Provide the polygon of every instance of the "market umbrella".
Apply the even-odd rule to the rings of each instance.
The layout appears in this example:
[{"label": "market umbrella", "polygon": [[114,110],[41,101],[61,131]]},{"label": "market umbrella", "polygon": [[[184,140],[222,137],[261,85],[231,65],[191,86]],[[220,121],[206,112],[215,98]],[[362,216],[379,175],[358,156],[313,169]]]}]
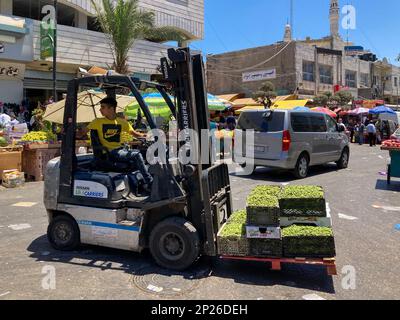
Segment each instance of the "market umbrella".
[{"label": "market umbrella", "polygon": [[370,110],[369,109],[360,107],[348,112],[349,115],[358,115],[365,114],[369,113]]},{"label": "market umbrella", "polygon": [[[89,123],[97,118],[102,118],[100,111],[100,101],[108,96],[104,93],[91,90],[87,90],[89,91],[84,91],[78,94],[77,105],[77,123]],[[63,124],[64,112],[66,102],[66,98],[58,102],[48,105],[44,115],[42,119],[51,122],[61,124]],[[117,113],[124,113],[126,106],[133,102],[135,100],[133,97],[121,95],[117,95],[116,97],[117,103],[118,101]]]},{"label": "market umbrella", "polygon": [[296,111],[303,112],[309,112],[311,111],[310,108],[306,107],[298,106],[300,107],[296,107],[292,110]]},{"label": "market umbrella", "polygon": [[[166,102],[160,93],[149,93],[142,96],[150,111],[153,117],[169,118],[172,113]],[[139,104],[135,98],[132,102],[128,105],[125,111],[125,115],[131,118],[137,118],[138,112],[140,108]],[[169,96],[173,102],[174,98],[175,97]]]},{"label": "market umbrella", "polygon": [[386,113],[391,114],[395,114],[397,113],[390,108],[385,106],[379,106],[375,108],[370,110],[369,113],[372,114],[381,114]]},{"label": "market umbrella", "polygon": [[231,104],[227,101],[219,98],[211,94],[209,94],[207,95],[208,103],[208,107],[210,111],[223,111],[227,109],[232,107],[232,104]]},{"label": "market umbrella", "polygon": [[[160,116],[166,118],[168,118],[171,114],[169,107],[160,93],[151,93],[143,95],[144,101],[148,105],[151,112],[153,116]],[[230,103],[213,95],[209,94],[207,95],[208,101],[208,106],[210,111],[223,111],[232,106]],[[135,101],[127,107],[125,114],[129,117],[137,117],[137,111],[139,108],[139,104]],[[174,101],[174,97],[170,96],[171,100]]]},{"label": "market umbrella", "polygon": [[318,107],[310,109],[315,112],[318,112],[327,114],[332,117],[335,118],[337,117],[337,114],[334,112],[326,108],[321,107]]}]

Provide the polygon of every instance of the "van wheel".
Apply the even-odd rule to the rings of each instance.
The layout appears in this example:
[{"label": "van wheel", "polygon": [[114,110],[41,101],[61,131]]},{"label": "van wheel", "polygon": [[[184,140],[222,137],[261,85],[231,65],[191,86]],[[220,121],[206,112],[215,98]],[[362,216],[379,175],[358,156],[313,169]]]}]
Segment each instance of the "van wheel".
[{"label": "van wheel", "polygon": [[340,158],[336,163],[339,169],[346,169],[348,167],[350,154],[349,150],[346,148],[345,148],[342,153]]},{"label": "van wheel", "polygon": [[80,244],[80,231],[78,226],[75,220],[70,217],[65,215],[61,215],[54,218],[51,222],[48,227],[47,234],[48,239],[50,243],[56,250],[65,251],[71,251],[77,248]]},{"label": "van wheel", "polygon": [[[254,165],[251,172],[250,171],[249,176],[254,174],[256,172],[257,166]],[[240,167],[245,170],[247,166],[247,165],[245,162],[244,164],[240,164]]]},{"label": "van wheel", "polygon": [[162,267],[172,270],[181,271],[186,269],[192,265],[199,256],[200,250],[200,241],[198,233],[194,226],[191,223],[184,219],[179,217],[172,217],[174,218],[169,218],[157,224],[151,233],[149,243],[150,251],[156,263]]},{"label": "van wheel", "polygon": [[309,165],[309,158],[307,154],[303,153],[304,154],[301,154],[297,162],[294,172],[295,177],[299,179],[303,179],[307,177],[308,173]]}]

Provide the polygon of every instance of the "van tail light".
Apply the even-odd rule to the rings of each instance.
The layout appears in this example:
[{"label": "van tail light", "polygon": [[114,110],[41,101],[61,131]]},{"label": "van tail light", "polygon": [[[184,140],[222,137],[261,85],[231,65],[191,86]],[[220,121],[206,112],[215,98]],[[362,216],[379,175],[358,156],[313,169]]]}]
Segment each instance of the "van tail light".
[{"label": "van tail light", "polygon": [[283,132],[282,145],[282,151],[285,152],[289,151],[289,150],[291,143],[291,139],[290,132],[286,130],[286,131]]}]

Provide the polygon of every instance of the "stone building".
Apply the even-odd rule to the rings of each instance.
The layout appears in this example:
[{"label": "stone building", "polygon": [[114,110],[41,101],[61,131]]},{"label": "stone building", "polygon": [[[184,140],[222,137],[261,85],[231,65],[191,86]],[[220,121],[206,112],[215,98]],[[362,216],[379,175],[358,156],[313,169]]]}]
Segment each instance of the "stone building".
[{"label": "stone building", "polygon": [[284,41],[270,45],[216,55],[208,55],[207,60],[207,75],[209,91],[215,94],[225,94],[242,92],[249,96],[260,87],[263,82],[270,81],[274,84],[279,95],[284,95],[296,93],[306,98],[325,92],[333,92],[339,88],[345,87],[352,93],[355,98],[366,99],[384,99],[389,103],[397,103],[399,96],[400,68],[390,64],[385,60],[376,62],[376,56],[371,53],[342,40],[339,33],[339,4],[337,0],[331,0],[329,12],[331,34],[325,38],[319,39],[292,40],[290,26],[285,26]]},{"label": "stone building", "polygon": [[[52,95],[52,57],[42,61],[40,55],[40,21],[44,16],[41,11],[44,5],[53,5],[53,0],[0,0],[0,101],[4,103],[18,103],[27,98],[31,101],[44,100]],[[60,94],[66,90],[67,81],[77,76],[79,67],[85,68],[95,65],[100,67],[107,68],[112,65],[113,57],[106,36],[98,28],[95,23],[95,12],[90,0],[58,0],[58,9],[57,88]],[[190,41],[204,38],[204,0],[140,0],[139,4],[142,9],[154,11],[155,15],[155,21],[158,26],[174,26],[186,33]],[[155,73],[161,57],[165,55],[169,46],[164,44],[146,41],[136,41],[129,53],[128,66],[135,76],[146,78]],[[10,74],[4,70],[13,70]]]}]

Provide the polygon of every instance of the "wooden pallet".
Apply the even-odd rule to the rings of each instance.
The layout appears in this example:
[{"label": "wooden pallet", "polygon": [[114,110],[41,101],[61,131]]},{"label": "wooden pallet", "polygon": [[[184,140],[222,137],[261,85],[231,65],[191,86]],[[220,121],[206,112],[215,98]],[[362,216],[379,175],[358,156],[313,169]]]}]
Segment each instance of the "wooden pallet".
[{"label": "wooden pallet", "polygon": [[336,258],[266,258],[248,257],[226,256],[220,256],[221,259],[230,260],[252,261],[261,262],[271,262],[272,266],[272,270],[276,271],[280,271],[282,263],[294,264],[309,265],[319,265],[326,266],[328,275],[332,276],[337,275]]}]

